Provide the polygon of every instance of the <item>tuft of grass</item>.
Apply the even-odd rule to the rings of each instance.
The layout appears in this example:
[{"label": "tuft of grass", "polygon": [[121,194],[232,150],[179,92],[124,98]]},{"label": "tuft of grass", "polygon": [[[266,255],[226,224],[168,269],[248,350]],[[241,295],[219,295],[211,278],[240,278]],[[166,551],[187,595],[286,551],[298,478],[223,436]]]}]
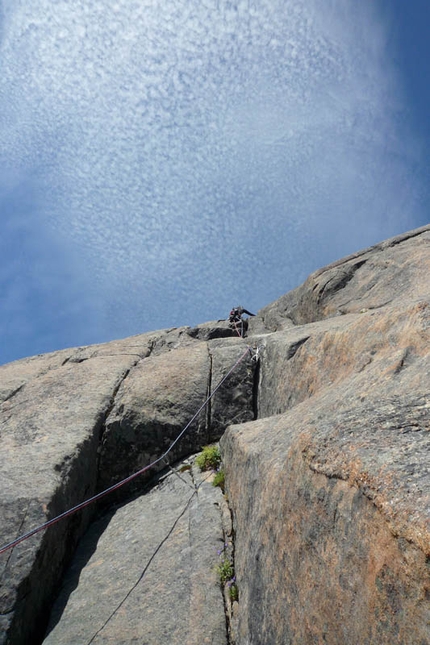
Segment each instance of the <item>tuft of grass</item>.
[{"label": "tuft of grass", "polygon": [[232,582],[229,586],[229,595],[232,602],[237,601],[238,599],[238,588],[235,582]]},{"label": "tuft of grass", "polygon": [[222,491],[223,492],[224,492],[225,486],[225,473],[224,469],[221,468],[221,469],[217,471],[215,475],[212,483],[214,487],[220,487]]},{"label": "tuft of grass", "polygon": [[228,556],[224,555],[223,559],[221,561],[217,566],[217,571],[221,584],[224,585],[234,577],[234,569],[232,564]]},{"label": "tuft of grass", "polygon": [[219,466],[221,462],[221,455],[218,446],[214,445],[210,445],[203,448],[202,452],[196,457],[196,463],[202,472],[211,469],[216,470]]}]

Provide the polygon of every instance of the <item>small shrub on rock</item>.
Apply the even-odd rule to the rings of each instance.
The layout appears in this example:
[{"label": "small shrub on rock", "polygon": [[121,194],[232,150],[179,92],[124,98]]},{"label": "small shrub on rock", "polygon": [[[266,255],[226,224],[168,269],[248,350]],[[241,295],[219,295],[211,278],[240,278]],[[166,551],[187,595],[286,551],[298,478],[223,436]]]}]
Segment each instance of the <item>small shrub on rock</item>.
[{"label": "small shrub on rock", "polygon": [[229,581],[228,585],[229,589],[229,595],[232,602],[234,602],[238,600],[238,588],[234,577],[233,579]]},{"label": "small shrub on rock", "polygon": [[232,564],[228,556],[224,555],[223,559],[217,566],[217,571],[221,584],[224,585],[233,578],[234,574],[234,569]]},{"label": "small shrub on rock", "polygon": [[202,452],[196,457],[196,463],[201,471],[213,470],[217,470],[221,462],[221,455],[218,446],[214,445],[204,447]]},{"label": "small shrub on rock", "polygon": [[215,475],[212,483],[214,487],[218,487],[221,488],[222,492],[224,492],[225,486],[225,473],[223,469],[222,468],[217,471]]}]

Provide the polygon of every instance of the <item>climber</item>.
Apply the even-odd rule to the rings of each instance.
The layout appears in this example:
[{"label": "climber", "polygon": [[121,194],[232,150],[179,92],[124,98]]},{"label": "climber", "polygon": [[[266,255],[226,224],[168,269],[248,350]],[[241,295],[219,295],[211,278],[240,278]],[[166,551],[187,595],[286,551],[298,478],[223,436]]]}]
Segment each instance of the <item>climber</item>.
[{"label": "climber", "polygon": [[253,314],[241,306],[233,308],[230,312],[229,317],[229,324],[230,328],[234,329],[241,337],[244,337],[246,331],[248,326],[248,321],[245,319],[243,319],[243,315],[253,316],[256,314]]},{"label": "climber", "polygon": [[256,314],[253,314],[245,309],[241,306],[239,306],[232,309],[229,316],[229,322],[238,322],[243,318],[241,317],[245,314],[249,316],[253,316]]}]

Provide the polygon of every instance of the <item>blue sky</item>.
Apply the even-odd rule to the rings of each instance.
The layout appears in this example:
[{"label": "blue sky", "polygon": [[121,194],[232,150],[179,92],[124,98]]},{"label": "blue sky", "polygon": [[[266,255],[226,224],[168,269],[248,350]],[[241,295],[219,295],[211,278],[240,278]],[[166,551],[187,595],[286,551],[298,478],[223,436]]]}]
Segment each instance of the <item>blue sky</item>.
[{"label": "blue sky", "polygon": [[236,303],[256,311],[303,281],[311,271],[346,254],[429,221],[429,159],[430,47],[427,30],[430,8],[420,0],[197,0],[2,0],[0,20],[0,363],[61,348],[105,341],[150,330],[223,318]]}]

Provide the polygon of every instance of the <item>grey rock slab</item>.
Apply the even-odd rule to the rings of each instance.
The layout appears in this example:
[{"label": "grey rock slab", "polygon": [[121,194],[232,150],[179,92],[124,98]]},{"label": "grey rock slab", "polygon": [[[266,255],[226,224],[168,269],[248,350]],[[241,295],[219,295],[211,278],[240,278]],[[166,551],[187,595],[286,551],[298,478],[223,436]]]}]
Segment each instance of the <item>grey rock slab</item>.
[{"label": "grey rock slab", "polygon": [[228,320],[219,320],[217,321],[212,321],[198,325],[198,326],[188,329],[187,333],[190,337],[206,341],[220,338],[237,337],[236,331],[230,328]]},{"label": "grey rock slab", "polygon": [[340,392],[324,393],[296,406],[284,414],[229,428],[221,441],[226,472],[227,493],[234,512],[236,572],[240,593],[238,644],[252,645],[282,642],[306,644],[323,641],[333,645],[344,642],[412,645],[430,643],[430,604],[428,599],[430,539],[429,528],[430,480],[428,468],[430,415],[428,405],[420,394],[404,396],[400,382],[396,399],[394,389],[386,398],[375,393],[362,402]]},{"label": "grey rock slab", "polygon": [[[58,354],[54,354],[52,367],[46,359],[41,370],[36,371],[31,367],[32,375],[18,392],[0,405],[0,538],[2,546],[93,494],[97,478],[97,450],[104,420],[117,388],[136,361],[136,356],[103,356],[75,364],[58,360]],[[55,585],[72,550],[88,519],[88,514],[84,513],[53,527],[1,555],[0,614],[7,616],[7,627],[0,636],[0,642],[28,643],[38,631]],[[19,362],[19,372],[25,371],[25,362]]]},{"label": "grey rock slab", "polygon": [[[430,467],[430,293],[428,283],[430,251],[427,230],[376,249],[378,262],[383,260],[394,273],[386,276],[380,266],[374,274],[380,307],[358,309],[366,296],[358,278],[361,268],[341,287],[348,291],[350,314],[330,317],[340,291],[326,289],[322,321],[286,327],[273,334],[259,337],[265,347],[261,353],[258,404],[260,419],[248,424],[230,426],[221,440],[228,496],[233,509],[236,538],[236,572],[240,591],[238,645],[284,642],[305,645],[321,642],[333,645],[346,642],[409,645],[430,644]],[[312,281],[302,291],[302,304],[312,297]],[[389,302],[384,305],[384,284]]]},{"label": "grey rock slab", "polygon": [[[412,302],[406,300],[396,306],[391,305],[357,314],[351,314],[291,328],[265,336],[262,342],[264,346],[261,352],[258,397],[258,417],[264,417],[282,413],[301,402],[311,398],[321,391],[360,374],[364,374],[364,382],[369,386],[382,387],[390,382],[391,377],[398,376],[406,370],[406,374],[412,374],[410,367],[426,354],[429,340],[430,310],[427,300]],[[421,382],[426,383],[427,375],[423,372]]]},{"label": "grey rock slab", "polygon": [[[239,339],[221,339],[225,348],[214,348],[214,358],[209,353],[207,343],[196,338],[185,327],[160,331],[106,344],[70,349],[16,362],[2,368],[1,442],[0,451],[4,456],[1,466],[2,545],[9,541],[138,470],[161,455],[177,437],[210,393],[212,369],[216,378],[229,370],[238,355]],[[2,636],[17,644],[38,637],[52,593],[77,541],[91,518],[93,507],[63,521],[2,556],[3,576],[0,598],[4,627]],[[240,373],[246,380],[245,389],[234,379],[220,394],[212,416],[209,407],[203,410],[184,437],[169,455],[170,460],[192,453],[211,440],[211,423],[223,429],[229,414],[242,420],[249,418],[251,384],[249,369]],[[214,324],[205,327],[204,335],[225,334],[226,326]],[[132,485],[115,497],[104,498],[108,504],[131,493]],[[141,488],[146,478],[140,477],[133,482],[135,490]],[[240,412],[246,390],[247,413]]]},{"label": "grey rock slab", "polygon": [[[176,347],[170,351],[152,355],[135,367],[118,391],[114,405],[107,419],[100,454],[100,465],[99,488],[104,488],[145,466],[165,452],[204,402],[209,392],[210,362],[206,343],[190,341],[189,347]],[[176,445],[169,458],[173,462],[180,457],[195,452],[208,441],[207,414],[203,410],[180,442]],[[158,468],[165,467],[163,462]]]},{"label": "grey rock slab", "polygon": [[[254,419],[254,378],[256,365],[251,359],[251,355],[247,354],[227,379],[215,393],[210,404],[210,440],[214,441],[219,439],[224,432],[228,424],[242,422]],[[211,393],[217,386],[247,349],[248,345],[247,339],[232,338],[228,341],[222,340],[214,340],[209,342],[209,349],[212,364],[211,375]]]},{"label": "grey rock slab", "polygon": [[30,489],[36,490],[40,496],[45,496],[59,480],[61,471],[68,470],[67,463],[82,443],[92,438],[95,427],[100,428],[110,404],[115,390],[135,362],[135,357],[121,356],[95,358],[80,364],[67,364],[60,368],[52,370],[32,381],[12,399],[3,403],[0,410],[2,422],[0,451],[2,455],[0,475],[2,484],[1,494],[3,499],[21,496]]},{"label": "grey rock slab", "polygon": [[28,358],[18,360],[8,364],[0,365],[0,402],[6,401],[23,388],[26,383],[50,370],[60,367],[70,355],[70,351],[64,350],[49,354],[39,355]]},{"label": "grey rock slab", "polygon": [[430,244],[430,225],[421,228],[396,237],[342,259],[315,272],[300,286],[286,294],[260,311],[255,319],[250,319],[249,333],[260,333],[264,330],[275,331],[296,325],[302,325],[329,317],[378,308],[390,303],[400,304],[404,299],[415,300],[428,296],[428,277],[430,270],[429,248]]},{"label": "grey rock slab", "polygon": [[[260,418],[282,413],[294,405],[312,396],[318,390],[331,384],[333,375],[324,369],[325,356],[321,351],[321,340],[324,336],[326,342],[332,336],[342,336],[355,320],[355,315],[346,315],[337,318],[310,323],[306,325],[293,326],[274,333],[249,337],[260,348],[259,358],[258,388],[256,388],[256,415]],[[332,369],[338,375],[335,362]]]},{"label": "grey rock slab", "polygon": [[121,645],[141,643],[148,645],[198,645],[202,644],[221,645],[227,642],[225,616],[222,594],[215,570],[218,559],[217,551],[223,540],[220,508],[221,492],[202,476],[179,467],[176,474],[171,472],[149,492],[117,509],[115,513],[94,524],[82,540],[53,611],[45,645],[83,645],[87,643]]}]

